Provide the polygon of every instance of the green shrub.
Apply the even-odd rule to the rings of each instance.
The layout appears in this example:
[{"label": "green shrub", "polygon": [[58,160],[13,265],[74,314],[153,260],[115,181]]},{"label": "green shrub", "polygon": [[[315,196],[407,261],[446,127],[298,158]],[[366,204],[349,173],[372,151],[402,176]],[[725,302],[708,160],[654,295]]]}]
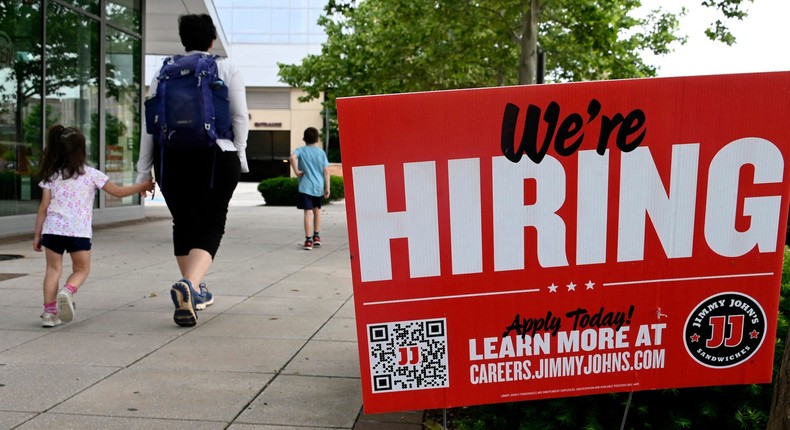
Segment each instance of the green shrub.
[{"label": "green shrub", "polygon": [[344,192],[344,182],[343,177],[337,176],[330,176],[330,196],[329,200],[337,200],[344,199],[345,195]]},{"label": "green shrub", "polygon": [[298,188],[298,182],[297,178],[285,177],[276,177],[263,180],[258,186],[258,190],[264,198],[266,205],[271,206],[295,206],[297,202]]},{"label": "green shrub", "polygon": [[[263,180],[258,184],[258,189],[268,206],[296,206],[298,193],[298,179],[294,177],[277,177]],[[324,202],[342,199],[344,198],[344,187],[343,178],[338,176],[330,176],[330,198]]]}]

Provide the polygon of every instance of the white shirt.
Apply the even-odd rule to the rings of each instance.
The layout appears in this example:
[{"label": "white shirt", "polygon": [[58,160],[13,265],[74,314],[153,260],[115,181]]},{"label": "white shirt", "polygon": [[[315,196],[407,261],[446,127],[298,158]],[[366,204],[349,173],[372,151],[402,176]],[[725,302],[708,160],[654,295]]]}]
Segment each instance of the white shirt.
[{"label": "white shirt", "polygon": [[109,178],[106,174],[90,166],[84,166],[84,174],[64,180],[59,173],[48,182],[44,181],[39,183],[40,188],[51,189],[51,198],[43,225],[42,234],[53,234],[72,237],[92,238],[92,218],[94,199],[96,190],[103,188]]},{"label": "white shirt", "polygon": [[[246,87],[241,73],[227,58],[217,58],[218,77],[223,80],[229,89],[229,96],[231,121],[234,137],[233,141],[225,139],[217,139],[217,145],[224,151],[237,151],[241,166],[241,172],[249,172],[246,154],[249,120],[246,97]],[[154,142],[151,134],[146,133],[145,115],[141,115],[142,121],[142,127],[139,159],[137,163],[137,183],[142,182],[152,177],[153,153]],[[159,67],[156,71],[149,87],[149,98],[155,95],[158,84]],[[208,54],[208,52],[196,51],[188,51],[186,55],[201,53]]]}]

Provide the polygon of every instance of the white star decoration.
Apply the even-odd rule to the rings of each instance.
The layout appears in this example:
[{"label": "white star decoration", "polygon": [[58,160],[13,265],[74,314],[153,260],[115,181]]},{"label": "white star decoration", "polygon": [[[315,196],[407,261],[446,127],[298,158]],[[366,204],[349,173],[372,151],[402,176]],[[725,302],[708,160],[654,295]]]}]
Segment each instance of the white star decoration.
[{"label": "white star decoration", "polygon": [[[576,292],[578,287],[582,286],[582,285],[586,287],[585,290],[595,290],[596,283],[589,279],[586,283],[580,284],[576,284],[575,282],[571,281],[565,285],[565,291],[570,292]],[[560,286],[553,282],[546,287],[549,293],[559,293]]]}]

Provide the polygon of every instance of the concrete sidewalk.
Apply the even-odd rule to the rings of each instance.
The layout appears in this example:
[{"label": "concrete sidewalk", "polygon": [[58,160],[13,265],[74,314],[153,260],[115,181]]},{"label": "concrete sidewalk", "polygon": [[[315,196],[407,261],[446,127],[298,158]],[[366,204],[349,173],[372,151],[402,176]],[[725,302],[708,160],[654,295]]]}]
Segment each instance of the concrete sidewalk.
[{"label": "concrete sidewalk", "polygon": [[[179,276],[171,245],[171,221],[166,207],[157,199],[146,206],[147,219],[94,229],[92,272],[76,298],[76,319],[50,330],[40,326],[44,254],[32,251],[32,240],[0,240],[0,255],[19,255],[23,257],[0,262],[0,429],[354,429],[422,429],[423,412],[361,416],[361,393],[344,202],[325,205],[322,232],[323,246],[308,252],[303,249],[302,213],[292,207],[265,207],[253,183],[241,183],[230,208],[226,236],[206,281],[216,303],[200,313],[197,327],[183,328],[174,325],[169,289]],[[63,282],[70,269],[69,258],[65,258]]]}]

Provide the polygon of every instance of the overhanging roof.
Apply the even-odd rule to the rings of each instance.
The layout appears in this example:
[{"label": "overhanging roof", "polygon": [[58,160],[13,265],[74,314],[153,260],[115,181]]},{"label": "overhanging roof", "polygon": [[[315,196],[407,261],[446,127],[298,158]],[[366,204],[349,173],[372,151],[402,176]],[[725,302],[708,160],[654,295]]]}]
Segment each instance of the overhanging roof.
[{"label": "overhanging roof", "polygon": [[145,41],[145,53],[149,55],[170,55],[183,53],[184,49],[178,34],[178,16],[185,14],[207,14],[211,16],[217,29],[218,37],[211,52],[226,57],[228,44],[212,0],[146,0]]}]

